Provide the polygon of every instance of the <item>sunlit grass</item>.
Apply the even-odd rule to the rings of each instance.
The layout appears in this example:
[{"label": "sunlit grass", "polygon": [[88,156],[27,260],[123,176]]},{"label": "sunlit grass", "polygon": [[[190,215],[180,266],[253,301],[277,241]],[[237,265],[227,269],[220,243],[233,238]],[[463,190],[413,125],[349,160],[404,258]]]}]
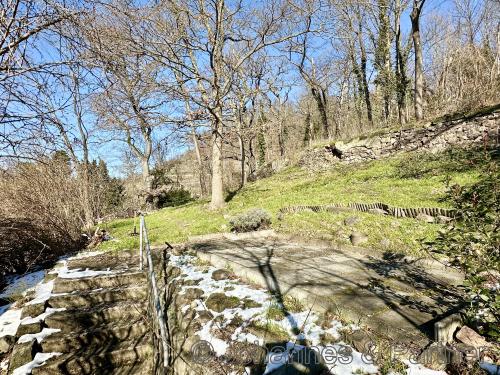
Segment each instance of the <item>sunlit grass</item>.
[{"label": "sunlit grass", "polygon": [[[441,226],[434,224],[429,224],[413,219],[400,219],[367,213],[351,212],[336,214],[326,212],[312,213],[286,214],[281,222],[275,217],[279,209],[286,206],[357,202],[364,203],[380,202],[399,207],[450,207],[443,198],[448,186],[455,184],[468,184],[476,181],[480,173],[480,164],[471,162],[471,154],[463,153],[435,156],[405,155],[366,163],[362,165],[340,166],[326,172],[312,172],[296,167],[291,167],[269,178],[250,183],[235,195],[222,211],[209,211],[208,201],[195,201],[182,206],[162,209],[148,215],[146,219],[152,244],[185,242],[189,236],[228,231],[228,217],[254,207],[259,207],[269,211],[273,216],[273,228],[279,231],[315,238],[324,237],[336,243],[348,243],[350,233],[354,230],[367,234],[369,238],[367,245],[379,249],[418,254],[421,240],[434,237]],[[138,226],[137,220],[126,219],[109,222],[106,228],[115,239],[102,244],[102,248],[122,249],[138,247],[138,238],[128,235],[133,231],[134,223]],[[342,223],[347,216],[356,216],[361,220],[350,228]]]}]

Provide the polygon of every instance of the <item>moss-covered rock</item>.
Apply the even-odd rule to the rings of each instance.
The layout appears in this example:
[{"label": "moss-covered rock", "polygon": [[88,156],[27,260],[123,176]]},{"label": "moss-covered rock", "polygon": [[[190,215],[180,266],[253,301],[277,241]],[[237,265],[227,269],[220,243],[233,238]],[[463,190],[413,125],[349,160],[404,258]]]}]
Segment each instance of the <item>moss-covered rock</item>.
[{"label": "moss-covered rock", "polygon": [[221,312],[227,309],[235,308],[239,306],[240,302],[239,298],[232,296],[228,296],[223,293],[212,293],[206,301],[206,306],[210,309],[217,312]]}]

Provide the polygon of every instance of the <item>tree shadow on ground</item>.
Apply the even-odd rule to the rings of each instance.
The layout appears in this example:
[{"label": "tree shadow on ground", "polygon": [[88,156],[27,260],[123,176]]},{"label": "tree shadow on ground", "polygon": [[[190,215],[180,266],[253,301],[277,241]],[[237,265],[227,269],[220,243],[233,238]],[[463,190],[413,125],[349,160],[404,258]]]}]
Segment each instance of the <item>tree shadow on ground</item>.
[{"label": "tree shadow on ground", "polygon": [[[461,308],[463,299],[460,290],[450,287],[432,275],[415,263],[408,263],[406,259],[391,256],[387,253],[381,258],[367,256],[361,260],[344,250],[331,249],[332,255],[336,253],[350,259],[351,265],[364,268],[368,271],[374,271],[378,276],[370,278],[367,284],[358,281],[344,276],[324,267],[312,265],[311,261],[305,258],[304,266],[310,274],[310,279],[303,282],[290,283],[281,281],[273,263],[275,257],[276,249],[284,245],[277,240],[251,241],[234,241],[229,244],[237,249],[230,254],[232,258],[247,262],[250,260],[258,270],[264,281],[265,287],[275,299],[297,334],[301,334],[301,329],[294,320],[293,315],[287,311],[284,301],[284,297],[296,288],[304,288],[311,291],[316,287],[323,288],[325,295],[320,296],[321,303],[323,310],[329,303],[333,311],[344,308],[334,301],[329,301],[328,293],[334,294],[338,285],[333,285],[325,281],[327,277],[333,278],[351,290],[351,297],[347,296],[353,301],[362,303],[365,296],[376,299],[430,339],[433,339],[433,322]],[[399,283],[422,294],[422,298],[417,299],[381,282],[388,278],[393,279]],[[198,250],[209,253],[220,248],[221,243],[207,243],[197,245]],[[428,313],[433,318],[423,324],[415,319],[413,312],[418,312]],[[251,249],[256,246],[266,249],[264,253],[257,253]],[[307,306],[314,308],[318,306]]]}]

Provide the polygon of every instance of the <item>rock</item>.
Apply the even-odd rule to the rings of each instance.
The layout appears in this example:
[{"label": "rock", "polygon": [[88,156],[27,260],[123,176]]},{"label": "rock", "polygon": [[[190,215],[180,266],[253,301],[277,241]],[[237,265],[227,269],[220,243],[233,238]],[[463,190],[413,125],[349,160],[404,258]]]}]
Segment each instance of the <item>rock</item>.
[{"label": "rock", "polygon": [[174,278],[180,276],[181,274],[182,273],[180,268],[178,267],[172,266],[168,266],[166,272],[169,278]]},{"label": "rock", "polygon": [[19,344],[14,345],[10,359],[9,366],[9,374],[13,370],[27,363],[32,361],[34,357],[34,348],[36,339],[32,339],[31,341]]},{"label": "rock", "polygon": [[231,272],[227,270],[221,269],[217,269],[219,270],[215,270],[212,274],[212,279],[217,281],[226,279],[230,278],[231,274]]},{"label": "rock", "polygon": [[3,354],[9,352],[15,341],[15,340],[14,336],[8,335],[0,337],[0,354]]},{"label": "rock", "polygon": [[382,209],[378,208],[372,208],[374,209],[369,209],[368,212],[374,214],[387,215],[388,213],[388,212]]},{"label": "rock", "polygon": [[454,336],[457,331],[462,325],[462,320],[461,315],[457,313],[449,316],[439,321],[434,324],[434,341],[446,344],[447,343],[452,343],[454,340]]},{"label": "rock", "polygon": [[252,308],[257,308],[262,306],[263,305],[251,299],[247,298],[246,297],[243,301],[243,308],[247,309]]},{"label": "rock", "polygon": [[213,314],[209,311],[205,310],[199,312],[197,317],[196,319],[203,325],[214,318]]},{"label": "rock", "polygon": [[366,243],[368,241],[368,237],[364,234],[359,232],[352,232],[350,236],[350,240],[353,245],[356,246],[360,244]]},{"label": "rock", "polygon": [[435,222],[435,218],[432,216],[425,214],[421,213],[416,216],[417,221],[418,220],[423,221],[429,223],[433,223]]},{"label": "rock", "polygon": [[380,242],[381,247],[385,248],[389,248],[391,244],[391,241],[389,239],[385,238],[383,238]]},{"label": "rock", "polygon": [[206,301],[206,306],[210,309],[217,312],[221,312],[227,309],[239,307],[240,301],[237,297],[231,296],[227,296],[222,293],[212,293]]},{"label": "rock", "polygon": [[36,304],[25,304],[22,309],[21,318],[22,319],[26,318],[27,317],[36,317],[40,315],[45,311],[46,305],[46,301],[44,301],[44,302]]},{"label": "rock", "polygon": [[20,324],[18,328],[16,333],[16,337],[20,337],[26,334],[32,334],[41,332],[42,328],[41,323],[39,320],[38,322],[34,322],[29,324]]},{"label": "rock", "polygon": [[204,293],[205,292],[201,289],[197,288],[188,288],[184,291],[184,295],[190,300],[199,299]]},{"label": "rock", "polygon": [[171,253],[176,256],[178,256],[183,255],[186,251],[187,250],[185,246],[176,246],[171,249]]},{"label": "rock", "polygon": [[346,339],[347,343],[353,347],[358,351],[365,354],[369,354],[371,349],[374,344],[373,338],[368,335],[365,331],[361,330],[357,330],[352,333],[347,335]]},{"label": "rock", "polygon": [[191,286],[198,285],[200,283],[201,279],[197,280],[184,280],[183,283],[185,286]]},{"label": "rock", "polygon": [[349,216],[351,217],[347,217],[344,221],[344,224],[347,226],[352,226],[356,224],[360,221],[359,217],[355,216]]},{"label": "rock", "polygon": [[473,347],[477,349],[487,347],[492,345],[486,341],[483,336],[480,335],[476,332],[467,326],[463,326],[456,334],[456,338],[460,341],[465,344]]},{"label": "rock", "polygon": [[436,219],[437,223],[444,224],[451,223],[449,222],[453,221],[453,218],[441,215],[440,215],[436,217]]}]

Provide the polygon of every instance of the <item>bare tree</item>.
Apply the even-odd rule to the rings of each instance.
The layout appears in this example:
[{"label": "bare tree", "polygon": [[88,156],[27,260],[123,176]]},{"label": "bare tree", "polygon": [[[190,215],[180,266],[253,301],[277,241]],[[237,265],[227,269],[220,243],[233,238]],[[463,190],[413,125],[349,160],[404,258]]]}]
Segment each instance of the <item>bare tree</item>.
[{"label": "bare tree", "polygon": [[423,7],[426,0],[413,0],[413,7],[410,16],[412,28],[412,35],[415,59],[414,102],[415,120],[422,120],[424,116],[423,110],[424,92],[423,54],[420,30],[420,19]]},{"label": "bare tree", "polygon": [[210,118],[212,139],[211,144],[212,170],[211,205],[213,209],[221,208],[224,204],[223,159],[223,140],[225,132],[230,129],[227,125],[227,101],[230,96],[234,75],[248,59],[263,49],[274,46],[308,31],[303,22],[311,7],[301,7],[297,4],[273,0],[248,7],[242,3],[228,4],[223,0],[208,1],[204,0],[180,0],[163,4],[152,11],[149,33],[143,41],[149,45],[149,53],[171,69],[181,73],[188,88],[189,100],[204,110]]}]

